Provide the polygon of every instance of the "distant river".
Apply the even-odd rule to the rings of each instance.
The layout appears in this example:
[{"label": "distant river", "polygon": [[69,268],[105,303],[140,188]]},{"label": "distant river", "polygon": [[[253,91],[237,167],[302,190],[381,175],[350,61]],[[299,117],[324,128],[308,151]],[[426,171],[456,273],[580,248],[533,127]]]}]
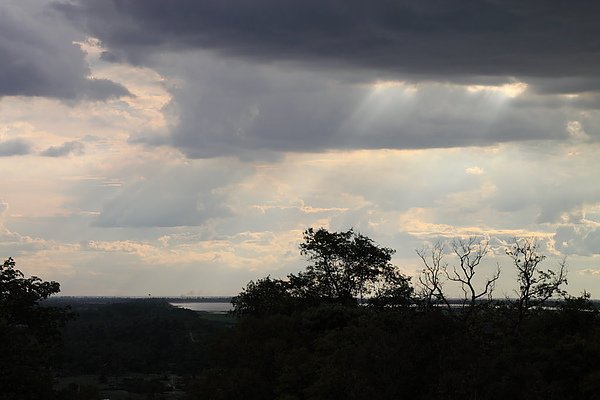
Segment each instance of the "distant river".
[{"label": "distant river", "polygon": [[170,304],[176,307],[188,309],[195,311],[200,311],[218,313],[225,313],[232,310],[232,304],[228,302],[229,303],[207,302],[199,302],[179,303],[175,303],[171,302]]}]

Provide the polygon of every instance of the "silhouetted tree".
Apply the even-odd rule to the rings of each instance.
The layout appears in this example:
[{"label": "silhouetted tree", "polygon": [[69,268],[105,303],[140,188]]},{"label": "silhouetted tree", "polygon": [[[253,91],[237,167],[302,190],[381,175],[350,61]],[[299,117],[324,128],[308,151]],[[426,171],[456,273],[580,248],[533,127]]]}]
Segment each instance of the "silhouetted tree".
[{"label": "silhouetted tree", "polygon": [[310,279],[322,297],[333,299],[343,303],[348,302],[352,303],[357,296],[362,300],[366,296],[374,295],[381,286],[389,278],[393,277],[395,268],[391,263],[391,258],[395,251],[389,248],[381,247],[376,244],[369,238],[356,232],[352,229],[344,232],[330,232],[323,228],[316,230],[310,228],[304,232],[304,243],[300,244],[301,253],[311,262],[303,276]]},{"label": "silhouetted tree", "polygon": [[372,297],[369,297],[368,304],[376,308],[393,309],[405,308],[414,304],[414,289],[410,283],[410,278],[402,274],[396,270],[387,273]]},{"label": "silhouetted tree", "polygon": [[449,280],[460,284],[463,295],[463,306],[471,310],[475,309],[478,300],[486,298],[490,300],[496,283],[500,275],[499,266],[490,278],[485,278],[484,283],[481,288],[476,288],[474,278],[483,258],[485,257],[488,251],[488,245],[487,241],[479,241],[475,238],[470,238],[465,240],[458,239],[453,242],[452,247],[454,253],[458,259],[458,266],[453,266],[452,271],[446,273]]},{"label": "silhouetted tree", "polygon": [[301,253],[312,263],[303,271],[296,274],[289,274],[287,280],[275,279],[268,277],[256,281],[252,281],[232,300],[235,315],[263,315],[271,313],[285,313],[325,303],[334,303],[348,305],[357,305],[357,296],[362,303],[365,298],[375,307],[384,308],[392,308],[405,307],[411,303],[413,291],[409,278],[400,273],[390,260],[395,250],[379,246],[366,236],[356,233],[351,229],[344,232],[330,232],[323,228],[317,230],[311,229],[304,231],[304,241],[300,246]]},{"label": "silhouetted tree", "polygon": [[478,241],[476,237],[465,239],[458,239],[452,242],[452,250],[456,257],[458,262],[450,268],[448,264],[443,261],[444,255],[444,246],[440,243],[436,244],[431,250],[429,255],[425,250],[416,250],[424,265],[419,278],[425,309],[431,309],[436,303],[442,303],[450,310],[451,306],[443,290],[444,283],[448,281],[459,284],[463,293],[462,300],[462,315],[468,315],[479,306],[486,303],[484,300],[490,301],[496,283],[500,275],[499,266],[490,277],[484,279],[483,284],[478,286],[475,278],[481,266],[481,262],[488,252],[488,243],[484,241]]},{"label": "silhouetted tree", "polygon": [[[484,257],[488,254],[487,243],[474,239],[454,242],[448,252],[449,266],[444,260],[446,253],[441,243],[429,251],[418,251],[424,266],[420,279],[424,308],[408,307],[413,299],[408,279],[393,268],[376,268],[372,280],[355,279],[352,251],[354,232],[334,233],[308,230],[303,247],[313,264],[305,271],[282,280],[267,278],[250,284],[243,293],[249,310],[266,310],[256,318],[240,318],[216,348],[213,367],[200,374],[196,380],[192,398],[331,399],[483,399],[488,400],[562,399],[566,400],[597,399],[600,388],[600,322],[597,309],[587,293],[578,298],[568,297],[554,307],[542,307],[553,295],[562,294],[561,284],[565,283],[565,263],[556,271],[543,271],[538,267],[541,260],[534,247],[518,242],[511,253],[519,271],[519,300],[491,303],[491,295],[499,275],[498,269],[486,278]],[[462,287],[463,295],[456,313],[445,311],[455,305],[444,295],[445,284]],[[514,326],[520,303],[527,314],[516,336]],[[369,301],[369,307],[356,307],[353,296],[360,295],[361,289]],[[280,301],[285,312],[268,312],[279,308]],[[360,282],[367,282],[363,290]]]},{"label": "silhouetted tree", "polygon": [[428,253],[426,249],[415,250],[417,254],[420,258],[424,267],[421,271],[418,277],[419,285],[419,293],[421,302],[426,310],[430,310],[438,304],[443,303],[449,309],[451,307],[443,291],[443,287],[445,279],[444,275],[447,267],[447,263],[443,262],[444,254],[444,247],[442,243],[438,241]]},{"label": "silhouetted tree", "polygon": [[26,279],[22,272],[15,268],[15,261],[10,257],[0,267],[0,399],[36,399],[47,398],[52,391],[52,375],[50,369],[50,351],[57,341],[60,328],[71,315],[68,309],[40,306],[40,301],[60,291],[60,286],[56,281],[46,282],[34,276]]},{"label": "silhouetted tree", "polygon": [[239,316],[248,315],[265,315],[274,313],[285,312],[291,302],[291,296],[288,290],[290,286],[288,282],[267,276],[254,282],[250,281],[244,289],[236,296],[232,300],[235,314]]},{"label": "silhouetted tree", "polygon": [[556,295],[564,295],[567,293],[560,287],[567,283],[566,270],[566,261],[564,258],[559,264],[557,272],[551,269],[543,270],[540,267],[540,263],[545,259],[544,255],[539,254],[537,249],[538,245],[534,239],[515,239],[513,244],[506,250],[506,254],[512,259],[517,271],[517,277],[519,288],[516,293],[517,295],[516,306],[518,313],[518,323],[520,323],[530,309],[543,306],[547,300]]}]

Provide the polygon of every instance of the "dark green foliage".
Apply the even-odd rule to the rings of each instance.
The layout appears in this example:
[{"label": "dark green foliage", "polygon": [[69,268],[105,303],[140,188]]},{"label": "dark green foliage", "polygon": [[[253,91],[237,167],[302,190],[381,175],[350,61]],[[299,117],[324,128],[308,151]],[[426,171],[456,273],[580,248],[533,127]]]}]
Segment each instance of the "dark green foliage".
[{"label": "dark green foliage", "polygon": [[35,277],[26,278],[16,267],[15,261],[11,257],[0,266],[0,399],[39,399],[51,396],[52,389],[51,352],[58,340],[59,328],[71,317],[68,309],[41,306],[39,302],[60,291],[59,283],[55,282],[47,282]]},{"label": "dark green foliage", "polygon": [[206,399],[433,399],[596,399],[600,372],[600,321],[578,299],[558,310],[540,310],[524,321],[518,335],[514,334],[512,321],[506,313],[517,312],[512,308],[492,307],[480,310],[469,320],[459,319],[439,309],[425,312],[417,309],[385,310],[336,304],[324,304],[289,313],[245,317],[215,345],[210,369],[204,371],[192,385],[191,398]]},{"label": "dark green foliage", "polygon": [[123,374],[129,372],[160,373],[166,371],[184,374],[206,366],[205,349],[210,338],[227,329],[229,325],[219,322],[202,319],[197,312],[174,307],[162,300],[150,300],[146,299],[121,303],[98,305],[82,304],[74,308],[78,313],[78,318],[67,325],[63,331],[63,345],[59,358],[60,364],[64,373],[79,374]]},{"label": "dark green foliage", "polygon": [[267,277],[254,282],[250,281],[245,289],[237,296],[232,299],[233,304],[236,315],[264,315],[284,312],[289,309],[292,304],[292,296],[289,292],[290,286],[289,282]]},{"label": "dark green foliage", "polygon": [[415,303],[415,299],[413,298],[414,290],[410,283],[410,279],[396,271],[390,271],[384,280],[368,300],[368,304],[372,307],[381,309],[386,308],[400,309],[409,307]]}]

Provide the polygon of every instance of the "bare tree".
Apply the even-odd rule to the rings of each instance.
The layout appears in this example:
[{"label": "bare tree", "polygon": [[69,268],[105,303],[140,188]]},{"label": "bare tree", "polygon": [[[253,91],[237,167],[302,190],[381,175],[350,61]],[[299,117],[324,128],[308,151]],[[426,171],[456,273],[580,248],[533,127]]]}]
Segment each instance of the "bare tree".
[{"label": "bare tree", "polygon": [[538,253],[538,243],[532,238],[519,240],[515,238],[512,246],[506,249],[506,254],[511,257],[517,270],[517,277],[519,285],[516,304],[518,313],[518,323],[520,324],[527,312],[531,309],[543,306],[547,300],[556,295],[564,295],[567,293],[560,288],[563,284],[567,284],[567,265],[565,259],[561,260],[556,271],[550,269],[544,270],[540,269],[540,264],[546,257]]},{"label": "bare tree", "polygon": [[424,307],[429,310],[442,302],[449,310],[451,307],[442,290],[444,278],[447,265],[443,263],[444,247],[442,243],[438,241],[429,252],[424,249],[416,250],[416,252],[421,259],[424,266],[418,278],[422,298],[424,302]]},{"label": "bare tree", "polygon": [[477,287],[475,276],[480,268],[481,262],[488,252],[488,243],[479,241],[475,238],[455,240],[452,244],[452,249],[458,260],[458,264],[451,268],[443,261],[444,253],[444,245],[438,242],[429,252],[425,250],[417,250],[417,254],[421,259],[424,266],[418,279],[421,287],[421,294],[426,308],[431,309],[442,302],[450,311],[451,305],[443,290],[444,284],[448,281],[458,283],[463,293],[462,309],[468,313],[462,315],[467,315],[480,305],[483,299],[491,300],[491,296],[500,274],[499,266],[491,277],[485,279],[482,288]]},{"label": "bare tree", "polygon": [[462,239],[455,240],[452,244],[452,248],[459,261],[458,266],[453,266],[452,271],[446,270],[446,274],[449,280],[460,284],[463,294],[463,309],[466,308],[471,312],[480,303],[482,299],[492,300],[492,294],[496,283],[500,275],[500,269],[498,265],[491,277],[485,279],[482,288],[478,289],[474,279],[482,260],[488,253],[488,241],[479,241],[473,237],[464,240]]}]

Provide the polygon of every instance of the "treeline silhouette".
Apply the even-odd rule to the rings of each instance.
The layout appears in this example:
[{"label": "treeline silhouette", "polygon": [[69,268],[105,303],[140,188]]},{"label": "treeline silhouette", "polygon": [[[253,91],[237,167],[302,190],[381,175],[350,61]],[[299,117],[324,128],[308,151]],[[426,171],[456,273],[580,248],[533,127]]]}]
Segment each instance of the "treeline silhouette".
[{"label": "treeline silhouette", "polygon": [[[191,398],[224,399],[591,399],[600,398],[600,323],[597,310],[588,293],[572,298],[563,289],[566,279],[566,261],[562,261],[554,268],[542,269],[544,259],[533,240],[516,240],[505,251],[516,272],[517,282],[514,299],[495,300],[492,295],[501,270],[496,269],[485,275],[484,258],[490,253],[487,243],[473,238],[451,242],[448,249],[453,261],[446,263],[447,252],[442,244],[417,252],[423,263],[416,287],[390,263],[393,250],[379,246],[370,239],[351,230],[344,232],[310,229],[305,232],[301,252],[310,262],[305,271],[280,279],[266,277],[250,283],[233,301],[235,314],[240,318],[236,327],[221,337],[211,349],[211,368],[205,369],[189,388]],[[457,301],[451,301],[444,290],[454,283],[464,295]],[[562,300],[549,306],[548,300],[558,297]]]},{"label": "treeline silhouette", "polygon": [[[75,400],[102,398],[269,399],[600,399],[600,316],[588,292],[574,298],[566,293],[566,263],[564,259],[551,269],[533,240],[516,240],[506,248],[506,256],[517,278],[512,299],[492,297],[501,271],[485,262],[490,250],[486,242],[472,238],[417,251],[423,270],[413,281],[391,263],[393,251],[352,230],[334,233],[322,228],[305,230],[300,252],[309,261],[305,270],[278,280],[269,276],[250,282],[233,300],[232,316],[218,316],[174,308],[164,301],[149,299],[113,304],[77,304],[74,309],[40,306],[41,300],[58,291],[58,283],[23,277],[10,258],[1,269],[1,318],[0,399],[62,398]],[[98,377],[93,385],[60,385],[61,380],[84,373]],[[463,296],[451,300],[447,292],[452,284]]]}]

